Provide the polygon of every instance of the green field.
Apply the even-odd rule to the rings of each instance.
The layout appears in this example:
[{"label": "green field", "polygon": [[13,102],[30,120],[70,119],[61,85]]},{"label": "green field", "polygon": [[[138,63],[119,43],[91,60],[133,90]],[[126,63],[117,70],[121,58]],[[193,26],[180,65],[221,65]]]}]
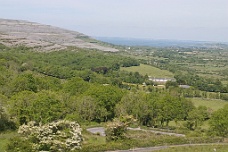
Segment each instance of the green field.
[{"label": "green field", "polygon": [[220,152],[227,152],[228,150],[228,145],[205,145],[201,146],[192,146],[172,147],[165,149],[157,151],[158,152],[215,152],[213,151]]},{"label": "green field", "polygon": [[227,102],[223,100],[215,99],[211,99],[195,98],[191,98],[191,99],[193,103],[196,107],[201,106],[205,106],[209,108],[210,108],[215,111],[222,108],[227,104],[228,104],[228,102]]},{"label": "green field", "polygon": [[174,76],[173,73],[170,72],[166,70],[162,70],[158,68],[148,65],[142,64],[139,65],[141,66],[125,67],[121,67],[121,71],[122,70],[130,72],[138,72],[142,75],[146,75],[147,74],[148,76],[157,77],[168,78],[172,78]]}]

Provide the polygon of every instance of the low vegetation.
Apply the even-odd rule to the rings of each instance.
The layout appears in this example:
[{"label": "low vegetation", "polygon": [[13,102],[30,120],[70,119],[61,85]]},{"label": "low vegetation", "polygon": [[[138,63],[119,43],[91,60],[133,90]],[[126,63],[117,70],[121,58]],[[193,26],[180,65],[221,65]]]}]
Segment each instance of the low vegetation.
[{"label": "low vegetation", "polygon": [[175,147],[175,146],[165,149],[156,151],[159,152],[184,152],[182,151],[187,152],[211,152],[209,151],[214,152],[212,151],[226,152],[228,148],[228,145],[224,145],[215,144],[211,145],[200,145],[196,146],[198,145],[190,146],[181,146]]}]

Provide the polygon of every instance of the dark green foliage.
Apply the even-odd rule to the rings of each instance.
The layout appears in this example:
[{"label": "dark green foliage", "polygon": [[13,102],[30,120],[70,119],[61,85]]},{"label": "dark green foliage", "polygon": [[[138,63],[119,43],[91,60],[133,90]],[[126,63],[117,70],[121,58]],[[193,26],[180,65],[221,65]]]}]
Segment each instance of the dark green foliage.
[{"label": "dark green foliage", "polygon": [[217,80],[210,79],[201,77],[195,74],[189,73],[185,75],[179,75],[181,74],[175,75],[175,79],[176,78],[178,84],[184,84],[188,85],[193,86],[199,89],[199,90],[211,92],[226,92],[226,91],[220,80],[217,79]]},{"label": "dark green foliage", "polygon": [[[80,77],[87,81],[91,81],[91,79],[96,82],[103,83],[100,80],[96,81],[97,76],[94,77],[94,72],[105,76],[106,82],[113,82],[111,81],[117,77],[113,72],[118,71],[121,66],[136,66],[140,63],[135,59],[114,54],[110,53],[103,53],[96,51],[90,51],[77,48],[73,48],[73,51],[67,51],[45,53],[41,53],[23,50],[20,50],[20,48],[15,48],[13,49],[0,52],[0,59],[5,60],[6,67],[12,69],[16,72],[22,73],[28,71],[35,71],[44,75],[61,79],[66,79],[74,77]],[[36,91],[36,90],[38,86],[31,86],[35,83],[29,78],[25,79],[20,76],[13,85],[17,85],[15,89],[29,90]],[[120,80],[129,82],[134,83],[142,83],[145,79],[141,77],[138,73],[132,74],[126,73],[121,75]],[[24,82],[31,82],[26,86],[22,86],[18,88],[18,85]],[[4,77],[0,76],[0,83],[4,82]],[[126,78],[126,75],[129,75],[129,78]]]},{"label": "dark green foliage", "polygon": [[131,93],[127,95],[126,95],[122,98],[121,102],[116,105],[116,109],[115,111],[117,116],[128,115],[133,115],[142,125],[151,126],[164,126],[165,121],[167,126],[170,121],[175,119],[179,120],[183,120],[187,117],[189,110],[190,112],[193,108],[193,104],[189,101],[183,98],[182,98],[171,96],[167,94],[164,95],[159,93],[152,93],[148,94],[140,93]]},{"label": "dark green foliage", "polygon": [[228,101],[228,93],[221,93],[220,96],[221,99],[224,100]]},{"label": "dark green foliage", "polygon": [[[37,99],[33,102],[32,109],[31,111],[34,113],[33,120],[37,122],[41,122],[45,123],[50,122],[57,120],[58,120],[64,117],[63,109],[64,111],[63,103],[58,99],[57,98],[55,94],[52,94],[48,92],[40,92],[38,95]],[[33,113],[29,114],[32,115],[32,114]]]},{"label": "dark green foliage", "polygon": [[90,85],[82,79],[80,78],[74,77],[76,78],[73,78],[68,81],[64,84],[63,91],[67,93],[70,93],[70,95],[78,95],[83,93],[87,90],[89,89]]},{"label": "dark green foliage", "polygon": [[103,114],[103,116],[96,118],[99,120],[105,120],[110,119],[114,117],[114,109],[116,104],[120,101],[124,94],[124,92],[118,88],[110,85],[104,86],[92,85],[89,89],[85,94],[94,98],[97,102],[100,108],[99,111],[100,114]]},{"label": "dark green foliage", "polygon": [[78,99],[76,103],[76,109],[75,109],[80,117],[80,119],[84,121],[88,121],[90,122],[94,120],[96,120],[96,118],[99,118],[99,108],[98,104],[95,99],[89,96],[83,96],[83,97]]},{"label": "dark green foliage", "polygon": [[7,115],[4,111],[2,107],[0,105],[0,132],[8,130],[15,130],[16,129],[16,125],[13,121],[9,120],[9,117]]},{"label": "dark green foliage", "polygon": [[45,123],[60,119],[65,116],[64,115],[64,105],[62,101],[60,101],[55,93],[48,92],[44,91],[37,93],[32,92],[28,91],[23,91],[13,96],[10,102],[10,110],[9,108],[12,117],[16,117],[19,124],[25,124],[29,121],[35,121]]},{"label": "dark green foliage", "polygon": [[210,130],[212,134],[219,136],[228,137],[228,105],[226,106],[222,109],[220,109],[212,114],[210,122]]},{"label": "dark green foliage", "polygon": [[5,96],[0,94],[0,132],[8,130],[14,130],[16,129],[16,125],[13,121],[9,119],[9,116],[7,112],[6,114],[7,100],[8,100],[6,96],[5,98]]},{"label": "dark green foliage", "polygon": [[122,63],[122,66],[125,67],[135,66],[139,66],[140,65],[138,61],[135,59],[130,58],[126,58]]},{"label": "dark green foliage", "polygon": [[206,107],[204,106],[199,106],[199,107],[194,109],[188,113],[187,124],[187,128],[191,130],[197,129],[198,126],[202,125],[202,122],[208,119],[209,119],[209,113]]},{"label": "dark green foliage", "polygon": [[37,87],[35,79],[32,74],[21,74],[23,75],[18,75],[14,81],[12,83],[12,87],[15,89],[12,91],[16,92],[25,91],[25,90],[30,91],[37,92]]},{"label": "dark green foliage", "polygon": [[178,87],[178,83],[177,82],[169,81],[168,82],[167,81],[165,85],[167,89],[170,87]]}]

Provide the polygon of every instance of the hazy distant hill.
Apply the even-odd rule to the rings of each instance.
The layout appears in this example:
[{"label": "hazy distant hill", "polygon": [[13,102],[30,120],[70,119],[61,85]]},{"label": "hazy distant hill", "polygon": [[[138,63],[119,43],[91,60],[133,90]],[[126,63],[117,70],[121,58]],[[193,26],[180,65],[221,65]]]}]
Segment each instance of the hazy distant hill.
[{"label": "hazy distant hill", "polygon": [[199,41],[195,41],[181,40],[183,41],[177,40],[165,40],[147,39],[129,38],[108,37],[96,37],[96,39],[109,43],[115,44],[116,45],[135,46],[142,46],[161,47],[183,47],[188,48],[192,47],[209,48],[215,48],[219,49],[223,48],[228,47],[228,43],[222,42],[223,43],[217,42],[213,42]]},{"label": "hazy distant hill", "polygon": [[41,51],[60,50],[64,49],[68,46],[76,46],[82,48],[91,48],[98,49],[104,51],[109,51],[114,52],[118,51],[117,49],[102,45],[97,41],[81,33],[47,25],[31,22],[19,20],[0,19],[0,43],[4,44],[8,46],[23,45],[36,48],[36,49]]}]

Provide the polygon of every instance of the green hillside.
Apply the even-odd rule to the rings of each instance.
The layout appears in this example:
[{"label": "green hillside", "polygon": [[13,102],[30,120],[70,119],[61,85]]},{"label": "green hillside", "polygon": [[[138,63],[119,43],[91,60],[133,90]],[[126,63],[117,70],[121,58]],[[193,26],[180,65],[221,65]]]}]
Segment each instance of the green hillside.
[{"label": "green hillside", "polygon": [[121,71],[122,70],[130,72],[138,72],[142,75],[146,75],[154,77],[158,77],[161,78],[159,77],[166,78],[172,78],[174,75],[170,72],[166,70],[162,70],[158,68],[148,65],[142,64],[140,64],[140,66],[125,67],[121,67]]}]

